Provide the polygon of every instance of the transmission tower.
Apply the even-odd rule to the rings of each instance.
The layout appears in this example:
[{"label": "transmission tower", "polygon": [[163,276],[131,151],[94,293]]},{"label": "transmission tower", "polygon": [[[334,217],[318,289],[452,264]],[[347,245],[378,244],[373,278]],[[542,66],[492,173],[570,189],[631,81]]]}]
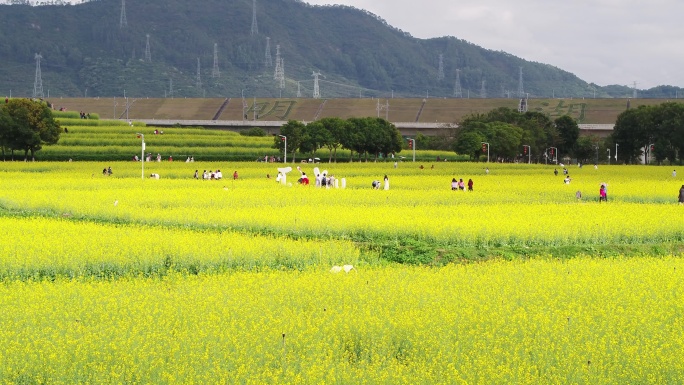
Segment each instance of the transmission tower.
[{"label": "transmission tower", "polygon": [[458,98],[462,98],[463,97],[460,79],[460,69],[456,69],[456,78],[454,88],[453,96]]},{"label": "transmission tower", "polygon": [[480,97],[482,98],[486,98],[487,97],[486,92],[486,80],[483,79],[481,83]]},{"label": "transmission tower", "polygon": [[42,58],[41,54],[35,54],[36,66],[33,94],[33,98],[43,98],[44,96],[43,88],[42,83],[42,76],[41,71],[40,62]]},{"label": "transmission tower", "polygon": [[216,78],[220,77],[220,73],[218,65],[218,52],[217,43],[214,43],[213,60],[212,78]]},{"label": "transmission tower", "polygon": [[197,60],[197,64],[196,83],[196,87],[197,89],[201,89],[202,87],[201,78],[201,74],[200,59],[198,56]]},{"label": "transmission tower", "polygon": [[313,98],[315,99],[319,99],[320,97],[319,80],[319,76],[321,76],[321,73],[319,72],[313,72],[312,76],[314,77],[314,83]]},{"label": "transmission tower", "polygon": [[169,80],[169,95],[172,99],[173,97],[173,81],[171,77]]},{"label": "transmission tower", "polygon": [[120,21],[120,28],[127,26],[127,21],[125,7],[125,0],[122,0],[121,8]]},{"label": "transmission tower", "polygon": [[637,97],[637,84],[636,80],[633,84],[633,98],[636,99]]},{"label": "transmission tower", "polygon": [[301,86],[299,80],[297,83],[297,98],[301,98],[302,97],[301,90]]},{"label": "transmission tower", "polygon": [[150,40],[150,35],[148,34],[146,34],[146,40],[145,57],[145,61],[147,62],[151,62]]},{"label": "transmission tower", "polygon": [[438,69],[437,80],[440,81],[444,80],[445,76],[444,72],[443,55],[444,54],[440,54],[439,57],[439,62]]},{"label": "transmission tower", "polygon": [[519,77],[518,94],[519,98],[524,98],[525,96],[523,85],[523,74],[522,67],[519,67]]},{"label": "transmission tower", "polygon": [[265,60],[265,65],[266,67],[270,67],[273,65],[272,60],[270,44],[270,37],[267,37],[266,40]]},{"label": "transmission tower", "polygon": [[284,73],[284,61],[280,55],[280,45],[276,45],[276,62],[274,74],[274,80],[278,81],[280,89],[284,88],[284,82],[285,78]]},{"label": "transmission tower", "polygon": [[280,61],[280,69],[279,84],[279,88],[282,89],[285,87],[285,83],[284,66],[284,58],[281,58]]},{"label": "transmission tower", "polygon": [[251,29],[251,35],[253,36],[258,34],[258,28],[256,14],[256,0],[253,0],[253,13]]}]

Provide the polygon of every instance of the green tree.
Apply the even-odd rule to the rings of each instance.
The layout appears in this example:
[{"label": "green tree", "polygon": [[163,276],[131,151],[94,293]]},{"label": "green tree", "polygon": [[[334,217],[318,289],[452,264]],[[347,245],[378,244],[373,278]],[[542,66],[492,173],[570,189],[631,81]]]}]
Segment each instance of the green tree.
[{"label": "green tree", "polygon": [[490,155],[494,157],[498,157],[510,159],[515,158],[519,152],[523,131],[521,128],[514,125],[502,122],[493,122],[487,124],[484,134],[491,148]]},{"label": "green tree", "polygon": [[344,137],[344,133],[349,127],[349,123],[342,119],[335,117],[329,117],[318,120],[318,122],[324,126],[330,134],[329,141],[324,144],[328,149],[330,153],[329,156],[329,162],[331,162],[334,157],[336,163],[336,154],[337,148],[342,147],[342,138]]},{"label": "green tree", "polygon": [[[280,128],[280,135],[286,136],[288,149],[291,153],[292,162],[295,163],[295,156],[296,152],[300,147],[304,138],[306,126],[301,122],[294,120],[290,120]],[[274,139],[274,148],[284,151],[285,143],[277,135]]]},{"label": "green tree", "polygon": [[581,136],[577,141],[575,149],[575,156],[577,157],[578,161],[584,164],[587,163],[598,163],[598,152],[600,145],[600,139],[595,136]]},{"label": "green tree", "polygon": [[458,138],[453,145],[453,149],[456,153],[470,156],[473,159],[477,159],[481,153],[481,142],[485,141],[484,135],[478,131],[470,131],[462,134]]},{"label": "green tree", "polygon": [[366,153],[367,150],[366,143],[367,136],[364,134],[368,125],[367,120],[369,118],[350,118],[347,120],[349,125],[342,138],[342,145],[344,148],[349,149],[352,153],[350,157],[350,162],[353,158],[353,152],[357,152],[360,162],[362,154]]},{"label": "green tree", "polygon": [[[652,107],[646,106],[641,106],[635,109],[629,109],[619,115],[617,119],[613,132],[611,135],[610,140],[619,146],[620,153],[626,163],[633,163],[642,155],[642,147],[649,142],[658,141],[654,136],[652,117]],[[662,144],[658,147],[662,148]]]},{"label": "green tree", "polygon": [[392,153],[397,153],[401,152],[403,142],[403,138],[401,134],[394,124],[382,118],[376,118],[376,124],[382,135],[382,138],[377,147],[378,151],[382,153],[386,156]]},{"label": "green tree", "polygon": [[0,108],[0,149],[2,152],[3,161],[5,160],[6,152],[12,150],[11,142],[12,143],[15,129],[13,120],[11,118],[5,108]]},{"label": "green tree", "polygon": [[60,137],[61,129],[58,123],[54,120],[51,110],[45,103],[34,101],[27,99],[12,99],[2,106],[5,116],[1,119],[9,120],[8,128],[3,135],[3,147],[5,144],[12,150],[20,150],[24,151],[24,159],[28,160],[30,152],[31,161],[35,159],[35,153],[41,149],[43,145],[48,145],[57,143]]},{"label": "green tree", "polygon": [[300,147],[300,152],[305,153],[315,153],[319,149],[323,147],[332,140],[332,136],[325,126],[318,121],[314,121],[305,126],[301,144]]},{"label": "green tree", "polygon": [[567,115],[564,115],[554,120],[554,125],[562,140],[561,151],[567,154],[574,154],[574,152],[580,132],[579,127],[575,119]]}]

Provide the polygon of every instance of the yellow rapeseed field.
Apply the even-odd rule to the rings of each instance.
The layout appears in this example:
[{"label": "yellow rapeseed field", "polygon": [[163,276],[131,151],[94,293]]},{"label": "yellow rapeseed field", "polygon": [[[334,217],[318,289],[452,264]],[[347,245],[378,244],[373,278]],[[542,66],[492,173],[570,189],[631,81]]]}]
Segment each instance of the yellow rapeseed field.
[{"label": "yellow rapeseed field", "polygon": [[[671,174],[673,167],[631,166],[568,167],[572,183],[564,184],[560,166],[445,163],[380,162],[317,165],[346,182],[346,189],[314,187],[312,164],[298,164],[313,180],[309,187],[296,184],[297,170],[292,171],[285,186],[274,181],[280,164],[194,162],[147,162],[143,179],[139,162],[2,163],[0,176],[0,383],[170,383],[261,383],[411,384],[572,383],[576,384],[684,383],[683,271],[684,207],[676,203],[676,194],[684,182]],[[427,263],[412,265],[393,262],[388,251],[434,254]],[[460,262],[440,263],[441,258],[461,250],[474,250],[483,258]],[[451,178],[474,180],[474,192],[451,191]],[[194,180],[193,173],[221,169],[223,180]],[[371,190],[371,181],[388,176],[390,189]],[[604,251],[632,245],[639,252],[626,256]],[[599,184],[608,184],[608,203],[598,203]],[[517,256],[509,259],[487,257],[496,250]],[[353,265],[349,272],[332,273],[332,266]],[[556,248],[564,248],[563,258],[551,257]],[[112,167],[112,176],[101,174],[106,167]]]},{"label": "yellow rapeseed field", "polygon": [[4,383],[259,383],[409,383],[517,383],[524,384],[557,383],[603,384],[626,383],[681,383],[684,379],[683,349],[684,265],[679,257],[664,258],[536,260],[513,262],[495,261],[473,265],[451,265],[443,268],[403,267],[366,268],[340,275],[319,271],[293,272],[238,272],[195,276],[171,274],[161,279],[135,278],[104,280],[10,281],[0,286],[0,347],[0,377]]}]

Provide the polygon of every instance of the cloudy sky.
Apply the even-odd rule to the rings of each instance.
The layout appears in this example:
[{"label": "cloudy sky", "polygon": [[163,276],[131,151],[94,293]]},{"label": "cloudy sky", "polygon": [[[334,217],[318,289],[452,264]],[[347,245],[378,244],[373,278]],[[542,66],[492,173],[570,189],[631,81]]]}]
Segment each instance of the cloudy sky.
[{"label": "cloudy sky", "polygon": [[550,64],[573,73],[582,79],[602,86],[614,84],[633,86],[636,81],[638,89],[646,89],[659,85],[684,86],[684,0],[578,0],[570,1],[548,0],[311,0],[304,0],[311,4],[344,4],[367,10],[383,18],[390,24],[419,38],[454,36],[488,49],[504,51],[527,60]]}]

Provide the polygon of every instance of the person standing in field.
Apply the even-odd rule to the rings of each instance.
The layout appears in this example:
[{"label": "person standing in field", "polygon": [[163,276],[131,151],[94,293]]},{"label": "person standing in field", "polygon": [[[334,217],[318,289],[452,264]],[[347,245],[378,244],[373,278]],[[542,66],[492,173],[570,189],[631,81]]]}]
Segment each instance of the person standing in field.
[{"label": "person standing in field", "polygon": [[684,186],[683,184],[679,191],[678,201],[680,205],[684,204]]},{"label": "person standing in field", "polygon": [[605,184],[601,184],[599,194],[600,194],[599,201],[600,202],[605,201],[603,202],[607,202],[607,195],[606,186]]},{"label": "person standing in field", "polygon": [[234,180],[237,180],[238,178],[238,172],[236,171],[235,170],[233,176]]},{"label": "person standing in field", "polygon": [[389,190],[389,180],[387,175],[385,175],[384,178],[384,190]]},{"label": "person standing in field", "polygon": [[194,175],[194,179],[199,179],[199,177],[198,170],[195,170]]},{"label": "person standing in field", "polygon": [[472,179],[469,179],[468,184],[467,182],[468,187],[468,191],[473,191],[473,184],[474,184]]},{"label": "person standing in field", "polygon": [[456,191],[458,188],[458,183],[456,179],[457,178],[452,178],[451,186],[451,190],[454,191]]},{"label": "person standing in field", "polygon": [[676,174],[676,170],[673,170],[672,175],[672,177],[676,177],[677,173]]}]

